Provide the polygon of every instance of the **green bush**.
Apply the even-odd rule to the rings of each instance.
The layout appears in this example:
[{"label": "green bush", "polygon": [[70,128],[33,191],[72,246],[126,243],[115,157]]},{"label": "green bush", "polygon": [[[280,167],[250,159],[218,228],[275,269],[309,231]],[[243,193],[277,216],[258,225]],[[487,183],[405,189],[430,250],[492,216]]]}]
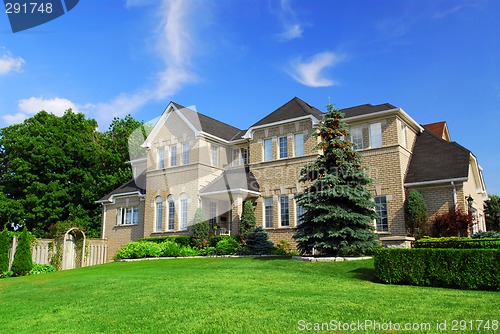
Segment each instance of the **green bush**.
[{"label": "green bush", "polygon": [[233,238],[226,238],[219,241],[216,246],[216,253],[219,255],[231,255],[235,254],[239,252],[241,247],[239,242],[237,241]]},{"label": "green bush", "polygon": [[164,242],[159,244],[160,248],[160,256],[165,257],[177,257],[181,255],[181,248],[183,248],[183,246],[171,241],[166,241]]},{"label": "green bush", "polygon": [[158,257],[162,255],[163,250],[160,243],[152,242],[142,241],[140,242],[132,242],[125,245],[118,250],[114,257],[116,259],[131,259],[151,257]]},{"label": "green bush", "polygon": [[274,247],[273,242],[269,238],[269,234],[261,227],[263,226],[258,226],[258,227],[249,232],[246,238],[246,244],[249,254],[256,255],[260,255],[269,254]]},{"label": "green bush", "polygon": [[500,239],[500,232],[498,231],[480,231],[470,236],[473,238],[496,238]]},{"label": "green bush", "polygon": [[236,242],[240,243],[240,238],[241,237],[237,236],[221,235],[218,235],[210,237],[208,246],[212,247],[216,247],[219,241],[226,239],[234,239]]},{"label": "green bush", "polygon": [[272,251],[272,254],[277,255],[289,255],[292,250],[292,248],[290,244],[287,240],[280,240],[276,246]]},{"label": "green bush", "polygon": [[450,237],[434,238],[426,237],[416,241],[414,244],[414,248],[444,248],[467,249],[500,249],[500,239],[488,238],[479,239],[475,239],[464,237]]},{"label": "green bush", "polygon": [[9,261],[9,253],[11,241],[11,239],[8,232],[6,228],[4,228],[0,233],[0,273],[2,272],[6,272],[8,271]]},{"label": "green bush", "polygon": [[180,250],[179,256],[184,257],[200,256],[200,249],[189,247],[182,247]]},{"label": "green bush", "polygon": [[500,249],[412,249],[378,248],[375,252],[374,261],[375,271],[379,279],[386,283],[455,288],[481,290],[500,290]]},{"label": "green bush", "polygon": [[193,225],[193,229],[192,246],[199,248],[203,248],[207,246],[208,242],[210,229],[209,222],[203,219],[203,210],[200,208],[198,208],[195,214],[195,224]]},{"label": "green bush", "polygon": [[32,275],[44,273],[55,272],[56,270],[56,269],[53,265],[47,264],[42,264],[34,263],[33,266],[33,268],[31,272]]},{"label": "green bush", "polygon": [[178,244],[181,246],[190,246],[192,241],[191,242],[192,237],[190,236],[164,236],[160,237],[155,237],[143,238],[136,241],[141,242],[149,242],[162,243],[166,241],[170,241]]},{"label": "green bush", "polygon": [[216,249],[217,248],[208,246],[202,249],[200,249],[198,255],[203,256],[213,256],[217,255]]},{"label": "green bush", "polygon": [[28,275],[31,271],[33,266],[32,259],[31,245],[30,236],[27,231],[25,226],[19,238],[17,247],[15,253],[14,258],[11,269],[15,276],[21,276]]}]

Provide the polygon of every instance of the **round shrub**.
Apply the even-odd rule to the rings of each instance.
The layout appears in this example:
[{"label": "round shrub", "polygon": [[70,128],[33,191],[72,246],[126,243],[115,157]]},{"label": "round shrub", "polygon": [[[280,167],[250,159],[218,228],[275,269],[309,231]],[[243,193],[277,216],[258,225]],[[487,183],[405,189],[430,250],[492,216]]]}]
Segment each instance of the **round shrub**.
[{"label": "round shrub", "polygon": [[219,255],[230,255],[238,253],[240,249],[240,244],[233,238],[226,238],[219,241],[216,246],[216,253]]}]

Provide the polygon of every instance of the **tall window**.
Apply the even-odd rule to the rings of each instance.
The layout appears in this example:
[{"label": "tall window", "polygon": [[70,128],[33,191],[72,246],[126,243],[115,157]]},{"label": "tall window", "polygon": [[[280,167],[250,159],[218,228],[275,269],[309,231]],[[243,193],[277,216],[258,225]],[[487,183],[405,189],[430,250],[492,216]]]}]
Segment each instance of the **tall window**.
[{"label": "tall window", "polygon": [[378,215],[378,217],[376,220],[376,228],[377,232],[388,232],[388,225],[387,204],[386,197],[384,196],[380,196],[382,197],[375,197],[375,203],[377,204],[376,209],[375,209]]},{"label": "tall window", "polygon": [[163,201],[162,197],[157,197],[155,201],[155,232],[160,232],[162,231],[163,205]]},{"label": "tall window", "polygon": [[242,148],[241,151],[241,158],[242,164],[246,165],[247,163],[248,165],[248,150],[246,148]]},{"label": "tall window", "polygon": [[177,149],[176,145],[172,145],[171,147],[170,145],[170,166],[172,167],[177,165]]},{"label": "tall window", "polygon": [[286,136],[284,137],[279,137],[279,157],[280,159],[289,157],[288,156],[288,141]]},{"label": "tall window", "polygon": [[186,194],[181,194],[180,199],[181,212],[180,219],[180,229],[185,230],[187,229],[188,217],[188,198]]},{"label": "tall window", "polygon": [[168,222],[167,229],[170,230],[174,230],[175,209],[175,204],[174,197],[171,195],[169,195],[167,201],[168,199]]},{"label": "tall window", "polygon": [[129,207],[125,208],[118,208],[117,211],[117,225],[133,225],[138,224],[138,208],[136,207]]},{"label": "tall window", "polygon": [[382,147],[382,135],[381,122],[377,123],[370,124],[369,128],[370,142],[370,147],[373,148],[378,148]]},{"label": "tall window", "polygon": [[295,134],[294,137],[294,156],[298,157],[304,155],[304,136],[301,132],[300,134]]},{"label": "tall window", "polygon": [[160,147],[159,149],[158,147],[158,169],[162,169],[165,168],[165,149],[164,147]]},{"label": "tall window", "polygon": [[401,139],[402,143],[401,143],[403,148],[407,148],[407,138],[406,134],[407,128],[405,124],[402,124],[401,129]]},{"label": "tall window", "polygon": [[217,145],[211,144],[211,165],[215,167],[218,167],[219,155],[219,149]]},{"label": "tall window", "polygon": [[289,217],[289,203],[288,196],[280,196],[280,225],[283,226],[290,226]]},{"label": "tall window", "polygon": [[264,161],[271,161],[273,157],[272,148],[272,139],[265,139],[263,143],[264,145]]},{"label": "tall window", "polygon": [[273,226],[273,198],[271,197],[264,199],[264,204],[265,218],[264,216],[265,222],[265,228],[272,228]]},{"label": "tall window", "polygon": [[354,148],[357,150],[359,150],[363,149],[363,133],[362,128],[361,126],[357,126],[355,127],[351,127],[350,131],[351,137],[351,142],[355,143],[354,144]]},{"label": "tall window", "polygon": [[296,208],[296,216],[297,214],[296,221],[296,225],[298,225],[302,224],[304,220],[303,221],[304,207],[300,205],[295,202]]},{"label": "tall window", "polygon": [[185,165],[189,164],[189,159],[190,145],[187,143],[186,143],[182,145],[182,161],[183,165]]},{"label": "tall window", "polygon": [[211,227],[215,227],[213,226],[217,225],[217,203],[215,202],[210,202],[209,205],[209,218],[210,216],[209,222]]}]

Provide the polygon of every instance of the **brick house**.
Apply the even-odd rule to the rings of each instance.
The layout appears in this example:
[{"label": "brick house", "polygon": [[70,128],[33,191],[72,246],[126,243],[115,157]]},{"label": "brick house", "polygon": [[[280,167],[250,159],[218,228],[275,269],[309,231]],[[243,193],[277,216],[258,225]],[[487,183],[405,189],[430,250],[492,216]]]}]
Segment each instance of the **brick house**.
[{"label": "brick house", "polygon": [[[266,229],[275,243],[284,239],[294,244],[292,237],[302,209],[295,204],[294,195],[302,191],[303,185],[298,183],[300,171],[304,164],[315,159],[318,153],[313,148],[316,142],[314,137],[315,125],[324,115],[317,109],[296,97],[245,130],[241,130],[173,102],[170,103],[143,142],[141,153],[130,159],[135,178],[97,201],[102,204],[102,238],[108,239],[109,255],[113,255],[122,244],[144,237],[189,234],[197,208],[201,207],[217,234],[237,234],[244,201],[253,201],[258,224]],[[380,240],[389,245],[406,246],[411,238],[406,237],[404,206],[406,194],[411,188],[423,192],[431,216],[454,205],[464,210],[471,210],[475,217],[474,230],[485,230],[483,203],[487,196],[481,169],[476,158],[470,151],[451,141],[446,124],[442,122],[421,126],[402,109],[389,104],[373,105],[366,104],[342,110],[351,135],[350,139],[361,152],[369,173],[374,181],[370,189],[377,204],[380,217],[374,224]]]}]

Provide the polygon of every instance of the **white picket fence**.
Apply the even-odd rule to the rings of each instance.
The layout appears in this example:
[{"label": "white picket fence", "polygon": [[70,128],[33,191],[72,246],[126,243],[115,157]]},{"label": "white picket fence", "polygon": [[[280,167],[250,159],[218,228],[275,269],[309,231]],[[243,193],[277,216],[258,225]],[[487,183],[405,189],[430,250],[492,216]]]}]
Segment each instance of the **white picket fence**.
[{"label": "white picket fence", "polygon": [[[91,266],[105,263],[106,261],[108,247],[107,246],[107,239],[86,239],[85,247],[85,251],[82,267]],[[57,240],[53,239],[38,239],[32,248],[32,258],[33,262],[41,264],[51,264],[53,256],[56,254],[57,249],[56,244]],[[9,268],[11,267],[18,242],[16,237],[14,237],[11,246],[9,254]],[[60,255],[64,258],[64,254]]]}]

